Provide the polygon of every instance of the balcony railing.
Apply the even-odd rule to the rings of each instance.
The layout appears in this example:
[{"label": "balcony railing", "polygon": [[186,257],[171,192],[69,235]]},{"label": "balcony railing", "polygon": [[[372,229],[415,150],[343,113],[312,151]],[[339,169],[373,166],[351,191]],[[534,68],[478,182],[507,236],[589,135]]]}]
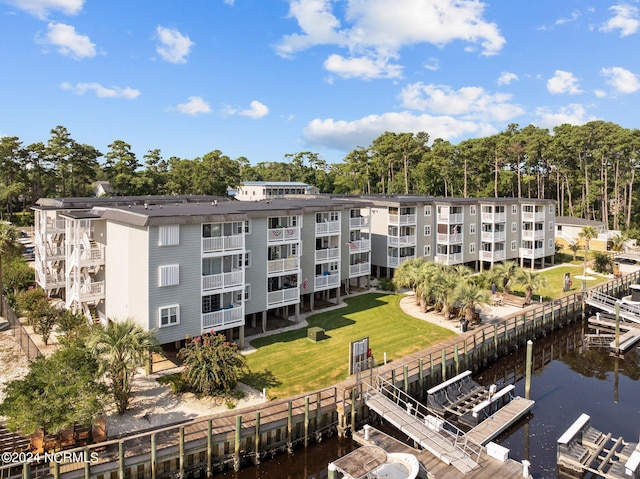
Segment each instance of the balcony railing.
[{"label": "balcony railing", "polygon": [[504,231],[497,231],[495,232],[482,232],[481,238],[483,242],[494,242],[505,241],[506,239],[506,232]]},{"label": "balcony railing", "polygon": [[299,297],[300,293],[299,291],[299,287],[291,288],[268,292],[267,295],[267,303],[269,307],[299,303],[300,299]]},{"label": "balcony railing", "polygon": [[506,222],[506,213],[504,212],[501,212],[497,213],[482,213],[482,222],[489,223],[502,223]]},{"label": "balcony railing", "polygon": [[356,253],[364,251],[369,251],[371,248],[371,239],[362,239],[360,240],[348,241],[345,245],[349,247],[350,253]]},{"label": "balcony railing", "polygon": [[450,214],[446,213],[439,213],[437,216],[437,223],[452,224],[463,223],[463,214],[461,213]]},{"label": "balcony railing", "polygon": [[393,214],[388,214],[388,224],[393,225],[416,225],[416,214],[403,215]]},{"label": "balcony railing", "polygon": [[205,253],[232,251],[239,251],[244,250],[244,235],[232,235],[230,236],[226,236],[202,238],[202,251]]},{"label": "balcony railing", "polygon": [[299,269],[299,260],[298,256],[293,258],[271,260],[267,262],[267,274],[272,275],[287,272],[295,271],[295,270]]},{"label": "balcony railing", "polygon": [[46,228],[45,228],[47,233],[65,233],[65,219],[59,219],[55,220],[48,218],[46,221]]},{"label": "balcony railing", "polygon": [[357,277],[370,274],[370,262],[363,262],[365,263],[360,263],[349,266],[349,278]]},{"label": "balcony railing", "polygon": [[415,235],[407,235],[405,236],[398,236],[400,237],[392,236],[388,236],[388,246],[408,246],[416,244],[416,239]]},{"label": "balcony railing", "polygon": [[268,243],[281,243],[298,240],[300,237],[300,227],[288,227],[286,228],[276,228],[268,230]]},{"label": "balcony railing", "polygon": [[105,292],[105,286],[104,281],[99,281],[95,282],[91,281],[92,282],[87,282],[81,283],[78,291],[79,295],[77,296],[80,302],[84,302],[104,298]]},{"label": "balcony railing", "polygon": [[41,283],[40,285],[43,289],[47,289],[64,287],[66,283],[65,276],[62,274],[39,274],[38,279]]},{"label": "balcony railing", "polygon": [[544,257],[545,248],[521,248],[520,247],[519,252],[520,257],[525,258],[531,259],[536,258],[540,258]]},{"label": "balcony railing", "polygon": [[502,251],[481,251],[481,260],[486,261],[492,262],[501,261],[505,259],[506,255],[504,250],[500,250]]},{"label": "balcony railing", "polygon": [[204,291],[229,288],[243,285],[243,277],[241,270],[231,272],[202,276],[202,290]]},{"label": "balcony railing", "polygon": [[437,233],[437,242],[443,244],[459,244],[463,242],[463,233],[446,234],[448,233]]},{"label": "balcony railing", "polygon": [[543,230],[522,230],[522,239],[529,240],[540,239],[544,239],[545,237],[545,231]]},{"label": "balcony railing", "polygon": [[398,267],[401,263],[410,258],[414,258],[416,256],[414,255],[410,256],[399,257],[391,256],[387,256],[387,266],[390,267]]},{"label": "balcony railing", "polygon": [[463,253],[454,253],[452,254],[436,254],[435,261],[444,264],[458,264],[462,263],[463,259]]},{"label": "balcony railing", "polygon": [[213,312],[203,313],[201,317],[201,330],[204,332],[214,329],[220,330],[244,325],[244,310],[243,306],[234,305],[232,308],[223,309]]},{"label": "balcony railing", "polygon": [[316,291],[329,289],[338,287],[340,284],[340,276],[337,274],[333,274],[329,275],[322,275],[314,277],[314,290]]},{"label": "balcony railing", "polygon": [[316,235],[323,235],[336,233],[340,233],[340,221],[330,221],[326,222],[315,223],[315,227]]},{"label": "balcony railing", "polygon": [[357,217],[355,218],[350,218],[350,220],[349,225],[350,229],[356,229],[369,228],[370,224],[369,217]]},{"label": "balcony railing", "polygon": [[318,250],[315,251],[315,262],[334,261],[340,259],[340,248],[334,247],[335,248],[330,248]]},{"label": "balcony railing", "polygon": [[48,260],[50,260],[58,258],[64,258],[65,256],[65,248],[63,247],[56,247],[46,246],[48,247],[44,248],[45,256],[43,259]]},{"label": "balcony railing", "polygon": [[528,221],[543,222],[545,219],[545,213],[543,212],[522,212],[522,220],[524,221]]}]

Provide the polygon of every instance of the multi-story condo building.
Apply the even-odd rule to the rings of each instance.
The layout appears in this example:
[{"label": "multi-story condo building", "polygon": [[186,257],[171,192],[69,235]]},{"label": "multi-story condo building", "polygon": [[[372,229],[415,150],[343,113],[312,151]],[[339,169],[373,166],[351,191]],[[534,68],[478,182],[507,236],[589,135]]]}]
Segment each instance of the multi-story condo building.
[{"label": "multi-story condo building", "polygon": [[235,192],[235,198],[242,201],[258,201],[268,199],[274,199],[283,198],[295,195],[318,194],[318,188],[301,182],[291,182],[277,181],[273,182],[259,181],[248,181],[241,184]]},{"label": "multi-story condo building", "polygon": [[63,298],[68,308],[81,312],[90,320],[105,322],[131,317],[147,330],[156,329],[160,344],[177,342],[213,330],[224,333],[243,344],[246,323],[267,330],[269,317],[276,315],[298,319],[302,308],[312,309],[318,299],[339,301],[341,292],[368,282],[370,273],[369,208],[367,202],[326,198],[299,198],[250,202],[231,201],[220,198],[200,197],[156,197],[41,199],[35,208],[36,252],[36,281],[50,295]]}]

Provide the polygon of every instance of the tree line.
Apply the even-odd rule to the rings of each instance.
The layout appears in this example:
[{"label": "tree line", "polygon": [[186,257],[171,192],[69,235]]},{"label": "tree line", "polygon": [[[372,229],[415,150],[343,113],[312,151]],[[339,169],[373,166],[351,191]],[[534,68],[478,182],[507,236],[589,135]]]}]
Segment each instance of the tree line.
[{"label": "tree line", "polygon": [[593,121],[582,125],[563,124],[550,130],[530,125],[523,128],[511,123],[505,131],[489,136],[464,140],[457,144],[438,138],[430,142],[429,133],[383,133],[368,146],[360,146],[347,154],[341,162],[329,164],[316,153],[308,151],[285,154],[283,160],[252,163],[245,157],[231,158],[217,149],[190,160],[173,156],[166,160],[159,149],[149,150],[140,160],[125,141],[115,140],[104,154],[92,146],[76,142],[62,125],[53,128],[47,141],[26,145],[17,137],[0,137],[0,205],[6,214],[28,209],[40,197],[92,196],[95,190],[92,185],[96,180],[108,181],[116,192],[121,195],[176,194],[199,194],[226,195],[228,187],[234,188],[244,181],[298,181],[317,186],[323,193],[346,194],[418,194],[442,197],[493,197],[552,198],[558,200],[558,214],[607,222],[612,229],[630,230],[638,221],[640,213],[632,208],[636,196],[635,173],[639,162],[640,130],[624,128],[611,122]]}]

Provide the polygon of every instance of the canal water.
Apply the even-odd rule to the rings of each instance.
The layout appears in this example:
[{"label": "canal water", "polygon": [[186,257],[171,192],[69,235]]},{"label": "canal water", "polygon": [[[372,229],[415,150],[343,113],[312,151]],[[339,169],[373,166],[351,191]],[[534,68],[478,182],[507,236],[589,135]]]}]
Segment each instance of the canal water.
[{"label": "canal water", "polygon": [[[556,479],[556,441],[569,426],[583,413],[591,415],[591,426],[615,437],[623,437],[626,441],[637,442],[640,432],[640,356],[637,349],[627,353],[624,359],[616,359],[603,350],[581,348],[580,339],[584,333],[582,324],[575,324],[544,338],[534,341],[533,354],[534,370],[531,381],[531,397],[536,403],[530,414],[494,441],[510,449],[509,457],[520,461],[527,458],[531,463],[531,472],[535,478]],[[228,471],[216,474],[215,478],[252,479],[319,479],[327,477],[327,464],[351,451],[355,446],[350,439],[340,439],[334,436],[306,449],[297,449],[293,455],[281,454],[256,466],[246,467],[238,472]],[[515,385],[515,395],[524,396],[526,348],[521,349],[492,365],[474,378],[481,384]]]}]

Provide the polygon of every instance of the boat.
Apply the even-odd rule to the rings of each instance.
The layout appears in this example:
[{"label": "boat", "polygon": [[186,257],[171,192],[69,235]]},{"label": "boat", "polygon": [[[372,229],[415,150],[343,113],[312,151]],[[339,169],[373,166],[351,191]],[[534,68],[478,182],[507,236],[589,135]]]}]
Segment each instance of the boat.
[{"label": "boat", "polygon": [[420,471],[420,464],[416,457],[412,454],[404,453],[388,453],[383,449],[377,446],[367,445],[357,449],[337,460],[333,463],[336,468],[342,475],[341,479],[416,479]]}]

